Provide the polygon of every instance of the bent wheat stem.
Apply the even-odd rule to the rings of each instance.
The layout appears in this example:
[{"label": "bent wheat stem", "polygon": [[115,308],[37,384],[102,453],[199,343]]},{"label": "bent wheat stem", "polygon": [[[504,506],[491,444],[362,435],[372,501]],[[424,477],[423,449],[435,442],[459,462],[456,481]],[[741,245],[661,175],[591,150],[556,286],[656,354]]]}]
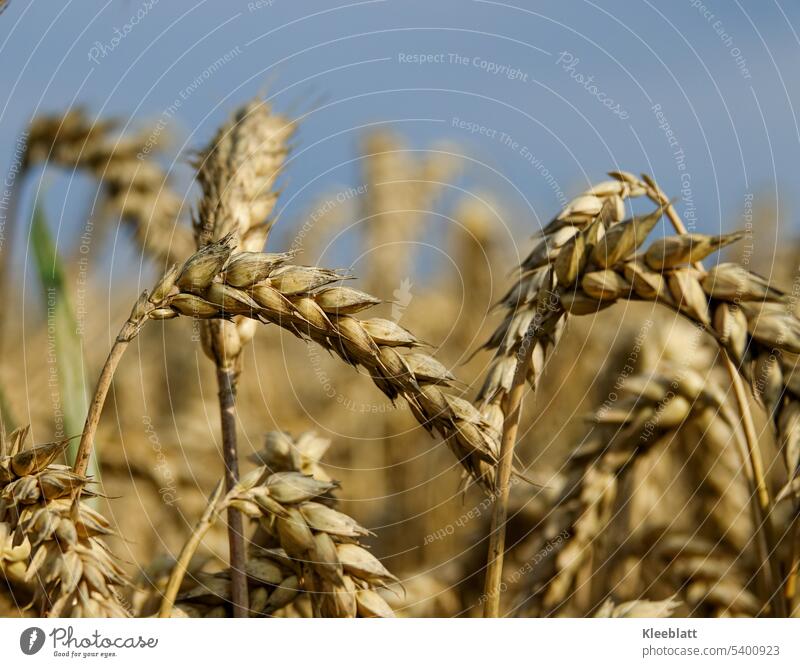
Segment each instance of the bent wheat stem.
[{"label": "bent wheat stem", "polygon": [[189,539],[184,545],[169,578],[159,611],[159,618],[167,618],[171,616],[174,603],[192,558],[205,535],[212,526],[219,501],[225,484],[220,480],[212,493],[207,506],[197,523]]},{"label": "bent wheat stem", "polygon": [[[146,291],[140,295],[133,307],[131,313],[117,335],[99,376],[88,411],[73,468],[76,474],[84,475],[88,466],[94,443],[94,438],[109,389],[120,361],[129,344],[139,333],[146,322],[150,319],[157,319],[156,313],[164,310],[165,301],[173,287],[177,273],[175,267],[171,267],[158,282],[150,294]],[[166,318],[171,317],[168,312]]]},{"label": "bent wheat stem", "polygon": [[135,335],[130,318],[118,334],[105,362],[97,382],[92,400],[90,404],[74,464],[74,472],[79,475],[84,475],[88,467],[94,443],[94,438],[105,401],[118,365],[131,340]]}]

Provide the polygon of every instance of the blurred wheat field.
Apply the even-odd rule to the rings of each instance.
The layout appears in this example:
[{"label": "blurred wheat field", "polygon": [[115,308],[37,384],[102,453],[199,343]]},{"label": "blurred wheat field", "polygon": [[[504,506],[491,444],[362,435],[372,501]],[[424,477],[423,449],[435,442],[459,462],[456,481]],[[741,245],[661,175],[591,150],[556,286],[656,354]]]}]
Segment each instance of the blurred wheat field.
[{"label": "blurred wheat field", "polygon": [[[93,233],[90,267],[100,266],[107,240],[121,226],[142,260],[143,279],[104,283],[102,271],[85,269],[78,238],[74,258],[56,255],[43,211],[34,243],[40,258],[40,303],[19,303],[10,255],[2,256],[10,310],[26,316],[4,318],[0,379],[4,433],[0,459],[2,614],[177,616],[792,616],[797,614],[800,393],[793,374],[800,343],[794,288],[799,250],[793,238],[781,243],[781,256],[737,257],[736,236],[685,235],[668,200],[653,181],[621,171],[576,196],[543,228],[530,223],[527,238],[516,238],[502,202],[489,193],[458,188],[466,165],[461,147],[443,143],[412,149],[400,134],[384,129],[365,133],[359,146],[360,180],[332,193],[299,220],[276,219],[275,208],[296,124],[257,99],[238,110],[193,160],[201,195],[183,203],[155,151],[141,158],[150,133],[120,135],[116,125],[79,112],[33,120],[19,180],[76,169],[96,178],[101,212]],[[120,349],[93,418],[110,350]],[[226,528],[234,520],[246,522],[240,535]],[[346,269],[330,268],[344,250]],[[156,286],[141,298],[140,284]]]}]

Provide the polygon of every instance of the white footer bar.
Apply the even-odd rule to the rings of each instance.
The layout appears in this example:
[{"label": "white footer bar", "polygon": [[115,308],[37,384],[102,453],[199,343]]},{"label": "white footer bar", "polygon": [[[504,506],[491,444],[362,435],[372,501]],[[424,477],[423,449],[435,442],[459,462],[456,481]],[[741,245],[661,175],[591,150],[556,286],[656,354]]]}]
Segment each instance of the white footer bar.
[{"label": "white footer bar", "polygon": [[0,619],[0,643],[4,664],[24,666],[59,664],[153,667],[173,663],[192,667],[190,661],[233,667],[232,659],[246,658],[249,664],[346,666],[419,667],[426,665],[447,665],[491,667],[503,664],[578,664],[626,666],[651,664],[800,666],[800,619],[671,619],[667,620],[631,619],[407,619],[390,620],[230,619],[120,620]]}]

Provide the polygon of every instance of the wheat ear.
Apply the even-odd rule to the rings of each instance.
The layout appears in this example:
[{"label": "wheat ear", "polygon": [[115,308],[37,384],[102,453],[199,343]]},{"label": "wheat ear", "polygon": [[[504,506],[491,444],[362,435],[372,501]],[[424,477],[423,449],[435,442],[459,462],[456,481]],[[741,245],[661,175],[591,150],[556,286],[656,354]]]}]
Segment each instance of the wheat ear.
[{"label": "wheat ear", "polygon": [[153,137],[160,139],[156,131],[146,127],[137,134],[114,136],[119,124],[116,120],[91,120],[83,109],[78,108],[61,115],[44,115],[35,117],[28,128],[24,166],[26,170],[37,163],[86,171],[100,182],[106,210],[130,225],[139,244],[146,253],[167,265],[184,260],[192,251],[191,236],[188,229],[177,224],[181,209],[181,198],[172,188],[169,177],[155,160],[154,155],[159,148]]},{"label": "wheat ear", "polygon": [[[484,617],[495,617],[499,615],[505,540],[505,526],[508,510],[508,490],[525,385],[528,380],[534,385],[542,369],[547,345],[556,343],[563,327],[563,319],[549,317],[554,307],[545,300],[538,299],[538,292],[551,277],[540,270],[564,243],[568,243],[572,237],[573,224],[585,224],[600,215],[609,222],[623,219],[625,198],[644,195],[644,190],[622,181],[616,180],[592,188],[570,202],[554,220],[542,230],[545,239],[521,267],[522,272],[534,270],[536,278],[532,281],[522,278],[501,302],[511,311],[503,324],[514,325],[516,336],[513,341],[500,341],[507,336],[502,327],[495,332],[488,346],[497,341],[498,352],[478,396],[485,414],[498,413],[502,415],[503,427],[499,464],[496,471],[495,486],[497,493],[492,513],[484,590]],[[532,311],[526,307],[533,296],[538,301]],[[524,311],[522,318],[514,318],[517,309]]]},{"label": "wheat ear", "polygon": [[[393,616],[391,608],[376,591],[398,580],[359,543],[359,539],[371,533],[350,517],[334,509],[331,493],[338,485],[324,474],[319,467],[319,458],[331,443],[308,431],[295,439],[283,432],[273,432],[267,435],[264,449],[253,458],[263,464],[246,475],[221,501],[211,503],[181,556],[184,569],[198,540],[197,535],[207,530],[213,517],[231,504],[257,522],[269,541],[267,546],[252,545],[246,564],[251,615],[271,615],[297,600],[298,595],[306,594],[311,598],[311,615],[326,617]],[[199,584],[180,596],[179,612],[188,615],[216,615],[230,590],[230,572],[201,576]],[[173,570],[169,591],[174,594],[175,587]]]},{"label": "wheat ear", "polygon": [[[565,209],[545,230],[545,237],[522,264],[523,275],[504,301],[510,312],[486,346],[498,350],[480,394],[485,403],[491,404],[509,392],[514,375],[515,355],[531,326],[536,324],[530,377],[534,382],[543,364],[547,348],[559,338],[568,314],[583,315],[595,313],[622,299],[653,301],[670,307],[712,335],[725,348],[772,416],[784,448],[789,482],[778,498],[788,497],[800,491],[797,461],[798,422],[783,416],[797,414],[798,388],[787,370],[786,354],[800,354],[800,322],[790,309],[787,297],[770,286],[764,279],[735,264],[721,264],[706,272],[691,265],[742,237],[740,233],[717,236],[686,234],[658,239],[643,252],[638,251],[667,207],[663,202],[650,214],[618,223],[618,199],[625,193],[648,194],[648,183],[628,173],[613,172],[614,180],[597,186]],[[751,434],[748,439],[755,479],[763,478]],[[770,520],[766,512],[762,524],[769,532]],[[744,426],[748,429],[747,411],[742,411]]]},{"label": "wheat ear", "polygon": [[365,367],[378,388],[391,399],[405,398],[418,422],[428,430],[440,433],[469,475],[489,491],[493,485],[493,471],[499,449],[499,423],[481,414],[470,402],[444,390],[455,382],[446,368],[432,356],[413,350],[423,345],[413,334],[394,322],[378,318],[360,319],[352,315],[379,302],[374,296],[343,286],[331,286],[348,276],[338,271],[288,264],[291,255],[284,253],[233,253],[230,237],[225,237],[189,258],[181,269],[173,292],[166,302],[168,307],[150,312],[150,318],[174,317],[179,314],[202,319],[226,320],[240,316],[277,325],[304,339],[316,342],[352,365]]},{"label": "wheat ear", "polygon": [[677,429],[696,419],[705,420],[710,413],[714,422],[727,431],[726,441],[730,440],[735,418],[725,404],[725,392],[716,386],[705,383],[703,376],[691,369],[671,369],[665,366],[662,373],[648,373],[628,378],[620,388],[621,400],[609,409],[600,409],[592,419],[600,428],[584,441],[570,456],[568,482],[542,536],[543,545],[552,540],[553,536],[566,533],[570,538],[561,541],[550,572],[536,572],[536,594],[541,600],[544,611],[552,612],[562,606],[573,591],[577,575],[590,560],[594,543],[602,534],[611,517],[622,478],[643,455],[662,443],[673,442]]},{"label": "wheat ear", "polygon": [[49,617],[123,617],[129,615],[122,603],[119,589],[128,582],[123,572],[101,540],[103,536],[113,535],[113,531],[103,516],[89,507],[81,498],[94,495],[86,488],[90,480],[63,465],[55,464],[54,460],[64,454],[69,441],[56,442],[22,449],[29,429],[22,427],[0,442],[0,549],[3,571],[7,578],[33,587],[33,605]]}]

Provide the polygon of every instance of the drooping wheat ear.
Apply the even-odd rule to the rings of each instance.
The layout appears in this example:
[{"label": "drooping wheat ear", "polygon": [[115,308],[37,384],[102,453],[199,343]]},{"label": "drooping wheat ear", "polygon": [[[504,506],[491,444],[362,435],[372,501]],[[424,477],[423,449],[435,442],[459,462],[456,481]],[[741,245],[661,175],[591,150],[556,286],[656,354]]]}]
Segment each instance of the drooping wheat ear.
[{"label": "drooping wheat ear", "polygon": [[[794,315],[791,300],[770,286],[767,281],[736,264],[720,264],[706,272],[700,260],[744,236],[740,233],[717,236],[686,234],[658,239],[643,252],[638,251],[665,210],[679,233],[686,229],[652,179],[618,175],[620,179],[640,183],[648,197],[660,204],[654,213],[617,223],[607,201],[580,226],[556,221],[547,229],[548,235],[522,265],[526,272],[509,295],[512,311],[487,345],[499,350],[481,394],[486,401],[505,393],[514,383],[508,351],[530,348],[533,372],[543,364],[546,346],[562,330],[567,314],[582,315],[595,313],[622,299],[653,301],[670,307],[714,336],[720,344],[735,390],[745,432],[749,463],[758,492],[759,516],[757,520],[768,544],[767,553],[772,553],[780,539],[774,527],[770,499],[752,420],[737,371],[752,384],[753,391],[770,413],[783,449],[789,481],[778,497],[796,496],[800,491],[798,459],[800,455],[797,391],[786,356],[800,354],[800,320]],[[549,236],[561,233],[566,239],[556,252],[550,252]],[[795,593],[796,569],[794,565],[784,596],[792,599]],[[780,581],[774,563],[770,561],[772,583]],[[784,597],[774,599],[779,614],[785,605]]]},{"label": "drooping wheat ear", "polygon": [[172,316],[176,313],[197,318],[227,318],[242,316],[277,325],[304,339],[314,341],[352,365],[365,368],[378,388],[392,400],[401,397],[407,401],[415,417],[426,429],[440,433],[470,475],[487,489],[492,487],[492,468],[497,456],[499,424],[483,417],[471,403],[443,390],[453,384],[454,379],[447,369],[431,356],[412,350],[422,344],[413,334],[394,322],[378,318],[361,320],[351,315],[380,302],[376,298],[352,288],[332,285],[349,276],[333,270],[287,264],[287,254],[232,253],[230,237],[226,237],[187,260],[178,276],[175,292],[168,300],[171,311],[157,310],[150,317]]},{"label": "drooping wheat ear", "polygon": [[549,250],[553,241],[547,236],[522,265],[525,272],[505,301],[512,310],[486,346],[498,351],[480,395],[484,401],[492,401],[506,393],[514,361],[510,354],[521,346],[533,322],[531,349],[534,377],[540,372],[546,348],[562,329],[566,314],[581,315],[593,314],[623,299],[654,301],[670,307],[712,335],[732,357],[740,373],[749,381],[754,393],[773,418],[783,450],[789,482],[780,497],[800,493],[798,477],[800,456],[800,382],[793,373],[795,355],[800,354],[800,322],[793,311],[792,299],[770,286],[766,280],[734,263],[721,263],[706,271],[691,265],[742,237],[741,233],[714,236],[687,234],[656,239],[644,252],[637,252],[664,209],[663,205],[652,214],[617,223],[601,212],[583,226],[561,224],[553,234],[570,236],[554,253]]},{"label": "drooping wheat ear", "polygon": [[146,128],[134,135],[114,136],[118,125],[116,121],[91,121],[83,109],[73,109],[62,115],[45,115],[34,118],[28,130],[24,167],[42,164],[85,170],[101,183],[107,212],[118,216],[132,227],[135,237],[145,252],[163,263],[182,262],[192,251],[191,235],[187,228],[179,224],[182,200],[172,188],[169,177],[150,154],[157,147],[152,140],[156,132]]},{"label": "drooping wheat ear", "polygon": [[671,597],[663,600],[653,601],[642,599],[616,603],[609,598],[602,605],[594,616],[596,618],[669,618],[680,604]]},{"label": "drooping wheat ear", "polygon": [[[296,439],[284,433],[274,432],[267,435],[265,449],[254,458],[265,463],[247,475],[221,500],[215,513],[232,504],[258,523],[267,543],[252,546],[246,565],[251,615],[272,615],[302,596],[310,597],[312,615],[322,617],[393,616],[391,609],[377,591],[396,580],[377,559],[359,544],[359,538],[371,534],[353,519],[333,508],[334,500],[330,494],[339,484],[329,480],[319,467],[319,459],[331,442],[312,433],[305,433]],[[230,572],[200,576],[198,584],[180,596],[178,613],[193,616],[225,613],[224,605],[230,594]],[[170,611],[162,604],[162,616]],[[315,475],[305,474],[302,470],[313,471]]]},{"label": "drooping wheat ear", "polygon": [[[560,279],[549,266],[572,246],[581,258],[586,251],[586,239],[592,246],[608,227],[623,218],[626,198],[645,195],[646,191],[636,179],[626,173],[614,172],[611,180],[595,186],[567,204],[557,217],[542,230],[543,240],[520,267],[521,277],[501,302],[509,311],[500,327],[493,334],[485,347],[496,352],[478,396],[484,414],[497,413],[504,423],[495,483],[497,497],[493,510],[490,530],[484,598],[484,617],[497,617],[499,610],[510,480],[526,380],[535,387],[543,369],[546,351],[557,343],[564,328],[566,317],[557,297],[553,292]],[[570,254],[559,266],[573,261]],[[575,267],[565,266],[563,271],[574,271]]]},{"label": "drooping wheat ear", "polygon": [[128,581],[100,538],[114,533],[105,518],[81,501],[81,497],[94,495],[86,488],[90,480],[53,461],[64,453],[69,442],[64,441],[22,449],[29,430],[25,427],[0,440],[0,569],[8,581],[19,585],[32,592],[32,603],[41,614],[54,617],[123,617],[129,615],[122,603],[119,591]]},{"label": "drooping wheat ear", "polygon": [[[593,554],[613,515],[621,479],[643,455],[660,445],[674,441],[678,428],[695,419],[721,421],[721,437],[727,435],[725,445],[731,441],[735,420],[725,402],[725,393],[718,387],[706,383],[703,375],[691,369],[684,368],[664,375],[656,373],[629,377],[620,388],[621,400],[610,408],[601,409],[594,418],[600,428],[572,453],[568,464],[570,481],[565,484],[564,491],[546,525],[541,537],[542,549],[549,544],[558,544],[557,554],[536,572],[532,584],[535,605],[540,613],[553,613],[566,604],[575,590],[578,576],[584,567],[590,566]],[[569,534],[567,540],[555,540],[556,535]]]},{"label": "drooping wheat ear", "polygon": [[361,201],[361,216],[364,223],[365,252],[371,253],[365,279],[368,289],[374,289],[379,285],[396,285],[410,275],[412,255],[409,251],[437,198],[461,167],[461,161],[457,155],[457,149],[448,144],[435,145],[428,151],[411,151],[398,135],[391,131],[384,129],[366,134],[363,144],[362,176],[366,191]]},{"label": "drooping wheat ear", "polygon": [[596,185],[568,203],[562,210],[540,233],[543,237],[519,268],[519,278],[500,303],[506,312],[503,322],[495,331],[484,347],[495,350],[495,355],[478,396],[482,404],[500,406],[511,391],[518,358],[530,358],[527,380],[534,386],[543,369],[546,353],[557,341],[564,327],[565,315],[557,297],[558,277],[551,268],[563,250],[566,258],[560,264],[567,264],[567,255],[573,246],[585,254],[586,239],[593,240],[605,229],[621,221],[625,214],[625,200],[643,196],[646,192],[643,184],[630,174],[619,172],[612,172],[613,179]]}]

